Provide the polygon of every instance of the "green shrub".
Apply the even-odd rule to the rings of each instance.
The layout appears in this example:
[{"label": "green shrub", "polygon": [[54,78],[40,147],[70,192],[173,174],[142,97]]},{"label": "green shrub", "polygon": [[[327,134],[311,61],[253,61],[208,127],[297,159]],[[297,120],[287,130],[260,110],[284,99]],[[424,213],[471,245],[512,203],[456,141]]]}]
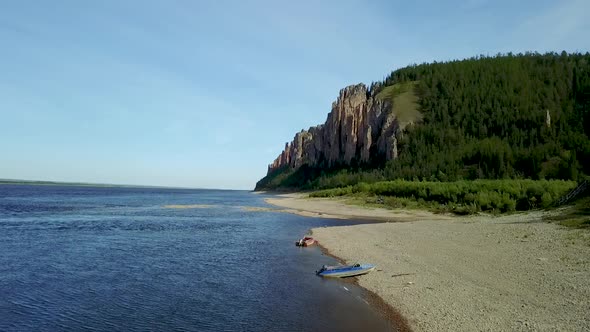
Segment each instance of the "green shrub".
[{"label": "green shrub", "polygon": [[385,204],[392,207],[404,207],[411,206],[410,202],[420,206],[444,206],[443,210],[459,213],[474,213],[474,210],[481,211],[508,212],[519,210],[527,210],[541,206],[548,207],[557,199],[576,187],[576,182],[557,180],[486,180],[444,182],[395,180],[370,183],[360,182],[353,186],[349,185],[339,188],[321,190],[310,194],[311,197],[334,197],[354,194],[373,195],[396,199],[386,200]]},{"label": "green shrub", "polygon": [[549,207],[553,204],[553,200],[552,195],[548,192],[546,192],[542,195],[541,200],[541,205],[545,208]]},{"label": "green shrub", "polygon": [[516,210],[517,203],[516,199],[512,198],[511,197],[508,193],[504,193],[502,196],[502,204],[500,208],[501,212],[511,212]]}]

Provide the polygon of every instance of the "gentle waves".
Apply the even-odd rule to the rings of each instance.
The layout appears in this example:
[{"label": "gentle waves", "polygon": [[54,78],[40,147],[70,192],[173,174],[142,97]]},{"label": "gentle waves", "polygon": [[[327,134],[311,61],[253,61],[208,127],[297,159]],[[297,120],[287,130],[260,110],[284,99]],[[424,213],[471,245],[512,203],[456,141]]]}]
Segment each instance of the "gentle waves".
[{"label": "gentle waves", "polygon": [[338,280],[323,280],[313,273],[323,264],[335,264],[334,259],[321,254],[318,248],[297,248],[292,244],[311,227],[350,224],[350,222],[308,218],[267,211],[256,211],[256,207],[267,208],[262,196],[239,191],[191,190],[52,186],[0,185],[0,331],[33,331],[143,331],[148,330],[171,331],[385,331],[393,328],[366,303],[367,294],[355,285]]}]

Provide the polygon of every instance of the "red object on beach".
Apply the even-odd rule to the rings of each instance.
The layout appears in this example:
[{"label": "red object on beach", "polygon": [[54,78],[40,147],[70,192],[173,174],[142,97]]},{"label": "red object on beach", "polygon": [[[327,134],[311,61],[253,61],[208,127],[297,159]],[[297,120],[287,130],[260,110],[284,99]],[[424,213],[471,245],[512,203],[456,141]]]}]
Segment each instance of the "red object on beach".
[{"label": "red object on beach", "polygon": [[305,237],[295,242],[296,246],[301,246],[305,247],[310,246],[316,243],[316,241],[311,237]]}]

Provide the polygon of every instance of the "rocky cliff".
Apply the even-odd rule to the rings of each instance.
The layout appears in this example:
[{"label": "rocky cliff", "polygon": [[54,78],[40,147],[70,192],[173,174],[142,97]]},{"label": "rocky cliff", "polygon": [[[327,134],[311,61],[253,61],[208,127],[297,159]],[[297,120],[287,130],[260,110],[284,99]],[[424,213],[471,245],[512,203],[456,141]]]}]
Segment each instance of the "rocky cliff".
[{"label": "rocky cliff", "polygon": [[373,160],[389,160],[397,157],[397,136],[400,130],[398,122],[391,107],[390,101],[378,98],[374,89],[368,89],[363,83],[346,87],[341,90],[338,98],[332,105],[332,109],[324,124],[297,133],[292,142],[286,144],[284,150],[269,167],[268,172],[287,166],[294,168],[298,168],[303,165],[315,167],[330,167],[338,165],[350,165],[354,163],[367,163]]}]

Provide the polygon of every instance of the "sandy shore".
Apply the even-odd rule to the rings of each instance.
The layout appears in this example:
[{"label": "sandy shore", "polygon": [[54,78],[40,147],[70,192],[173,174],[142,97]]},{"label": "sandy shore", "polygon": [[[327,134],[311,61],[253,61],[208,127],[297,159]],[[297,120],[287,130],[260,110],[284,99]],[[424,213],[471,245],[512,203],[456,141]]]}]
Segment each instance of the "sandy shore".
[{"label": "sandy shore", "polygon": [[392,210],[380,208],[367,208],[345,204],[343,200],[331,198],[315,198],[311,199],[302,194],[295,193],[293,194],[282,194],[272,198],[266,198],[265,201],[270,204],[284,208],[280,212],[285,212],[292,213],[304,216],[334,219],[348,219],[386,221],[414,221],[428,219],[451,220],[449,216],[437,215],[426,211],[408,210]]},{"label": "sandy shore", "polygon": [[289,212],[312,216],[407,221],[312,229],[313,235],[332,254],[348,262],[369,262],[377,265],[379,270],[359,278],[359,284],[377,294],[404,316],[415,331],[590,331],[590,232],[570,229],[540,221],[546,211],[498,217],[483,216],[459,217],[434,215],[427,212],[395,211],[348,206],[341,201],[326,199],[306,199],[294,194],[268,200],[269,203],[283,207]]}]

